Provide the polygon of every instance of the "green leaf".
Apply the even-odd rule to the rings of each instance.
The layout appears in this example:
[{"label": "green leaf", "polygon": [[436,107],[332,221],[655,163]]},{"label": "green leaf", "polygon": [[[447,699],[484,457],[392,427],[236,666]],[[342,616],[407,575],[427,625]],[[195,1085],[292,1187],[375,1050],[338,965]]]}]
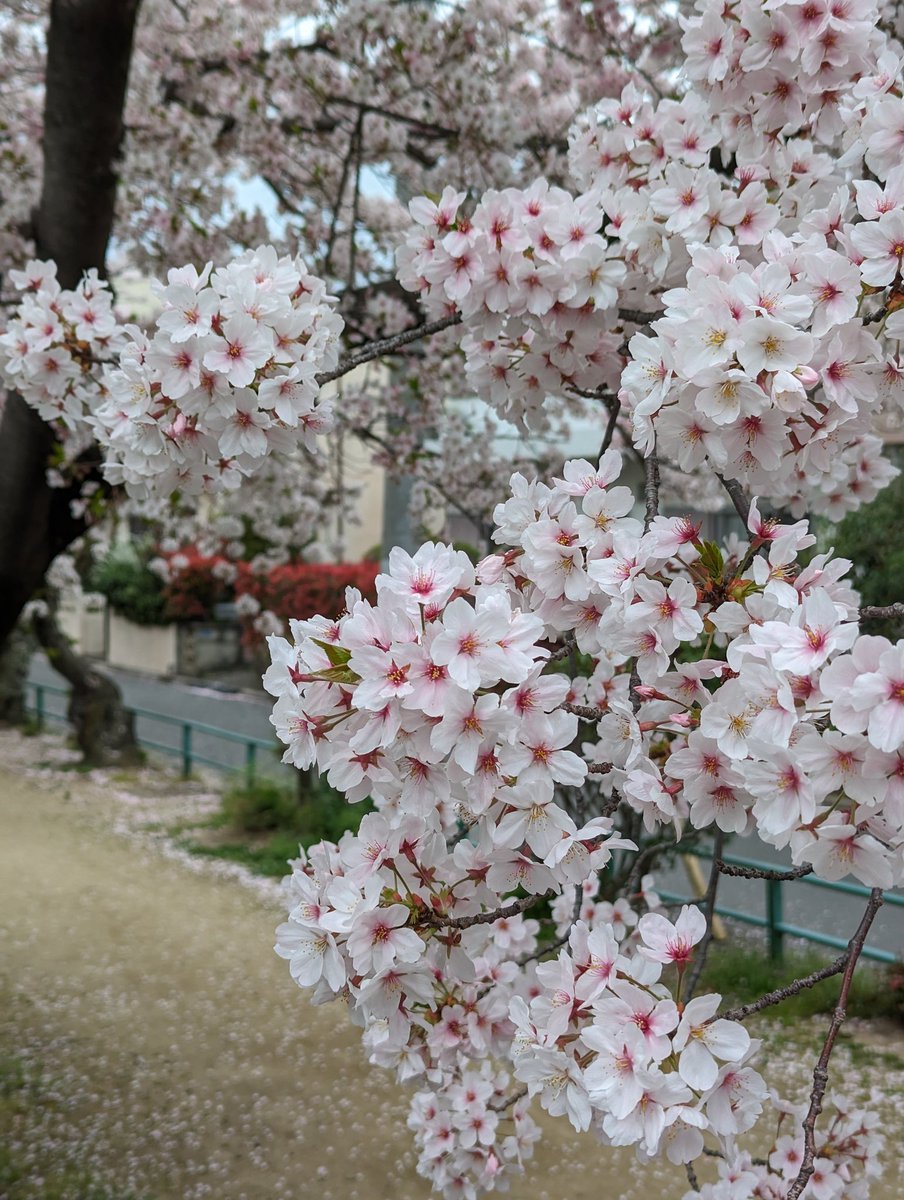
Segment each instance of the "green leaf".
[{"label": "green leaf", "polygon": [[354,684],[360,682],[361,678],[357,673],[347,667],[341,666],[336,666],[313,674],[315,678],[328,682],[350,684]]},{"label": "green leaf", "polygon": [[699,563],[703,566],[711,580],[716,581],[721,580],[724,568],[724,560],[717,543],[705,541],[702,545]]},{"label": "green leaf", "polygon": [[329,643],[315,638],[311,640],[324,651],[333,667],[343,667],[349,662],[351,655],[350,651],[333,643]]}]

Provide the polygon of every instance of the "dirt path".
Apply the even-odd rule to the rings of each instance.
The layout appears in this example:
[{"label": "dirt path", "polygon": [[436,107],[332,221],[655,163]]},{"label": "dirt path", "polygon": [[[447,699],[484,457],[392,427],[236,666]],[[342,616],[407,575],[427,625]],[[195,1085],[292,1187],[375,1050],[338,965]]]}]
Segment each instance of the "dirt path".
[{"label": "dirt path", "polygon": [[[110,796],[77,779],[69,786],[0,773],[0,1061],[16,1056],[34,1083],[33,1102],[0,1106],[0,1138],[26,1176],[0,1195],[86,1200],[85,1182],[42,1192],[38,1177],[73,1179],[82,1171],[104,1185],[90,1199],[185,1200],[213,1195],[222,1200],[316,1197],[321,1200],[425,1200],[429,1189],[415,1174],[411,1139],[404,1125],[405,1100],[386,1075],[367,1066],[356,1034],[339,1007],[310,1007],[270,948],[280,912],[231,881],[193,872],[109,831]],[[514,1181],[511,1200],[581,1200],[604,1193],[612,1200],[677,1200],[687,1191],[681,1175],[637,1166],[632,1153],[604,1151],[555,1122],[527,1179]],[[875,1190],[878,1200],[896,1192]]]}]

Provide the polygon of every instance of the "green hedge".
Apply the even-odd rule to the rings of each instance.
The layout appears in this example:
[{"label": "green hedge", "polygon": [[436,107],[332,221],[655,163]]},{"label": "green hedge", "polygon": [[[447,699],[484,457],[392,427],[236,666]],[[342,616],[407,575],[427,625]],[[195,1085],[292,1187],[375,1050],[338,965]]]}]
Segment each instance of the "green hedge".
[{"label": "green hedge", "polygon": [[93,568],[89,580],[89,589],[104,595],[110,606],[117,614],[139,625],[164,625],[169,623],[162,580],[130,550],[117,550]]}]

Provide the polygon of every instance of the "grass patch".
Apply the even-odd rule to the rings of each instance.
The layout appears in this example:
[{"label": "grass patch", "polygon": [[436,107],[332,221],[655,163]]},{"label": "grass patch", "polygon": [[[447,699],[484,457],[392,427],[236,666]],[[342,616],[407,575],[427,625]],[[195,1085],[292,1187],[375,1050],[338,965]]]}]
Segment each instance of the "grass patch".
[{"label": "grass patch", "polygon": [[262,876],[278,878],[288,874],[288,860],[298,858],[300,841],[297,837],[287,834],[274,834],[261,843],[255,845],[245,842],[228,842],[210,845],[191,839],[180,839],[177,844],[182,848],[198,856],[223,860],[237,863]]},{"label": "grass patch", "polygon": [[[721,944],[713,943],[701,981],[702,989],[722,993],[727,1007],[748,1003],[765,994],[783,987],[827,964],[833,958],[815,950],[786,952],[783,962],[774,962],[764,950],[754,945]],[[891,985],[893,973],[901,971],[898,967],[887,968],[861,963],[854,975],[847,1012],[849,1016],[869,1019],[880,1017],[902,1018],[901,994],[899,989]],[[840,976],[833,976],[789,998],[769,1010],[780,1022],[790,1023],[834,1010],[840,987]]]},{"label": "grass patch", "polygon": [[[374,809],[367,803],[351,804],[320,780],[314,781],[303,791],[292,789],[265,778],[249,786],[234,787],[224,794],[221,811],[190,827],[182,826],[172,832],[180,835],[177,845],[193,854],[238,863],[258,874],[270,877],[281,877],[287,873],[287,861],[298,857],[299,844],[306,847],[323,840],[338,841],[346,830],[356,830],[362,817]],[[219,837],[185,836],[202,829]]]}]

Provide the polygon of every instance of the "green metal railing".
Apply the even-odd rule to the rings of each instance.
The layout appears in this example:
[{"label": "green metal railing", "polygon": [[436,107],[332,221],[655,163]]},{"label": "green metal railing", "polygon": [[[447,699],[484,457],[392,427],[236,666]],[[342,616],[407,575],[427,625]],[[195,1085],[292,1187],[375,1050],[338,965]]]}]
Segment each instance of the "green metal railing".
[{"label": "green metal railing", "polygon": [[[273,756],[277,748],[273,742],[209,725],[132,706],[130,710],[136,716],[179,727],[182,731],[180,746],[170,745],[141,736],[137,738],[142,746],[180,757],[183,777],[189,777],[194,762],[225,770],[244,770],[248,784],[254,781],[258,765],[258,750]],[[766,930],[770,955],[777,961],[783,958],[785,937],[793,937],[838,949],[846,949],[848,940],[786,922],[784,918],[784,881],[765,879],[765,916],[717,904],[715,910],[720,916]],[[195,733],[245,745],[244,764],[231,766],[197,752],[192,741]],[[29,681],[28,686],[35,691],[35,704],[29,706],[41,728],[49,719],[66,723],[66,714],[48,711],[44,700],[47,695],[68,696],[68,689]],[[813,876],[803,876],[793,883],[867,899],[871,890],[857,883],[827,881]],[[727,864],[770,871],[777,865],[723,853],[722,858]],[[862,952],[865,957],[888,963],[896,962],[901,955],[866,945]],[[699,903],[700,896],[684,896],[657,888],[658,894],[668,903]],[[893,892],[885,892],[885,904],[904,908],[904,895]],[[712,857],[706,851],[697,849],[691,852],[702,859]]]},{"label": "green metal railing", "polygon": [[[719,904],[715,905],[715,912],[723,917],[766,930],[770,956],[779,962],[783,959],[785,937],[793,937],[838,949],[847,949],[848,939],[805,928],[785,921],[783,888],[788,881],[765,879],[765,916],[739,910]],[[793,881],[794,885],[802,885],[867,899],[870,895],[870,889],[860,884],[841,881],[832,882],[813,876],[803,876]],[[777,865],[724,853],[721,858],[726,864],[766,871],[775,871]],[[863,956],[880,962],[895,963],[902,955],[866,945],[862,950]],[[699,903],[700,897],[681,896],[658,888],[656,893],[669,903]],[[890,906],[904,907],[904,895],[894,892],[885,892],[883,901]],[[697,849],[689,852],[701,858],[712,858],[706,850]]]},{"label": "green metal railing", "polygon": [[[183,778],[189,778],[194,763],[198,763],[223,770],[243,770],[248,784],[253,783],[257,773],[260,751],[273,756],[278,749],[275,742],[245,734],[240,734],[204,723],[128,705],[127,710],[135,716],[172,726],[181,727],[180,745],[168,744],[136,733],[136,738],[141,746],[181,758],[181,770]],[[28,704],[28,710],[34,715],[40,729],[49,721],[67,723],[67,714],[48,710],[46,702],[47,695],[68,696],[70,690],[53,685],[29,681],[27,687],[35,692],[34,704]],[[197,751],[194,741],[195,734],[216,738],[246,747],[243,764],[228,764]]]}]

